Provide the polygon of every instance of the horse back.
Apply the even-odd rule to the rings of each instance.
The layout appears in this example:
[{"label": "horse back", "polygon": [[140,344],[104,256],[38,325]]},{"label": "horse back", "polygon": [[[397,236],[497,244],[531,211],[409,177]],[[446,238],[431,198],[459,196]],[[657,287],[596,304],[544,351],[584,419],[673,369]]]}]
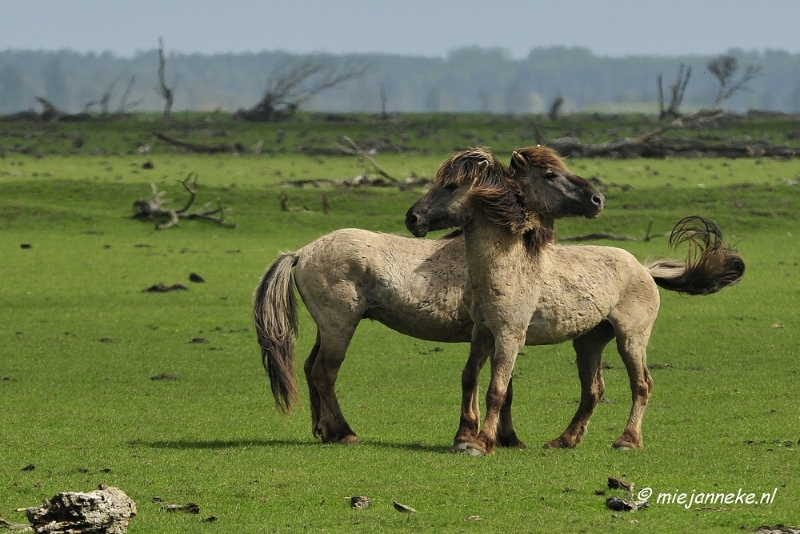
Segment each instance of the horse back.
[{"label": "horse back", "polygon": [[343,229],[323,236],[300,250],[295,271],[295,282],[301,297],[318,326],[326,324],[354,324],[364,318],[374,319],[399,332],[419,338],[440,341],[469,341],[471,323],[462,303],[466,274],[463,238],[440,240],[417,239],[356,229]]}]

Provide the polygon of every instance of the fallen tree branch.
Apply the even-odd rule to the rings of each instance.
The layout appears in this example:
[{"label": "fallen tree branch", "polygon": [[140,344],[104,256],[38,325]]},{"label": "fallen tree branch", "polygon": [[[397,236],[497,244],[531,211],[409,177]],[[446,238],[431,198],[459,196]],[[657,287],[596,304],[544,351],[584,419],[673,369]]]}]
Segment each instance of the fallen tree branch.
[{"label": "fallen tree branch", "polygon": [[377,173],[394,183],[398,183],[398,180],[391,176],[368,154],[357,144],[354,140],[347,136],[342,137],[356,150],[358,154],[372,164]]},{"label": "fallen tree branch", "polygon": [[707,123],[723,118],[726,114],[720,109],[702,109],[697,112],[679,117],[668,124],[654,129],[641,135],[597,144],[581,143],[576,137],[566,137],[553,140],[548,144],[562,156],[584,157],[627,158],[638,157],[661,158],[669,156],[697,157],[695,156],[736,158],[747,157],[773,157],[788,158],[800,155],[798,149],[785,146],[777,146],[767,141],[736,142],[732,140],[712,143],[695,138],[666,138],[662,135],[671,130],[686,128],[695,128]]},{"label": "fallen tree branch", "polygon": [[[156,229],[160,230],[179,225],[180,219],[201,219],[215,222],[224,227],[237,228],[237,224],[225,222],[225,209],[219,199],[215,209],[209,202],[200,212],[188,212],[196,199],[197,173],[191,171],[185,180],[178,180],[189,194],[189,198],[183,208],[177,210],[165,208],[164,204],[169,201],[163,198],[165,192],[159,192],[155,184],[151,184],[152,190],[152,197],[136,200],[133,205],[136,211],[133,216],[135,218],[152,220],[156,222]],[[188,183],[194,178],[193,184]]]},{"label": "fallen tree branch", "polygon": [[240,143],[236,143],[233,147],[227,144],[213,145],[206,145],[177,140],[165,134],[153,132],[153,135],[160,140],[177,147],[183,148],[192,152],[210,154],[220,153],[243,152],[244,148]]},{"label": "fallen tree branch", "polygon": [[636,237],[621,235],[610,232],[596,232],[582,235],[559,238],[559,241],[566,242],[576,242],[601,240],[624,241],[642,241],[646,242],[656,237],[661,237],[669,234],[650,234],[653,224],[652,219],[648,224],[645,234],[645,237],[641,239]]}]

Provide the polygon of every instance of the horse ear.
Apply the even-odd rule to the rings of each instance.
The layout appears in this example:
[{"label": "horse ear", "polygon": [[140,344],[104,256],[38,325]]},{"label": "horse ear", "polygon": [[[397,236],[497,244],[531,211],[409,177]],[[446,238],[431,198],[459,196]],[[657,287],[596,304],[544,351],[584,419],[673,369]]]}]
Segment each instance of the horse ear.
[{"label": "horse ear", "polygon": [[523,170],[527,168],[528,164],[528,160],[522,155],[517,151],[512,151],[512,164],[516,167]]},{"label": "horse ear", "polygon": [[472,183],[473,187],[484,174],[489,166],[489,162],[486,160],[481,160],[478,164],[478,168],[474,175]]}]

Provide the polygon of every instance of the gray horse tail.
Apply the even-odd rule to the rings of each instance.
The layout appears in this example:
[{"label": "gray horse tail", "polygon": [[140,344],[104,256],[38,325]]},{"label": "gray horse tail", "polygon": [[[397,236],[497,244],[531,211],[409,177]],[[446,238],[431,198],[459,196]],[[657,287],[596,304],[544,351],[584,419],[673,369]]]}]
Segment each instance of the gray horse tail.
[{"label": "gray horse tail", "polygon": [[271,265],[262,278],[254,294],[254,319],[258,340],[262,353],[262,363],[268,374],[273,395],[277,408],[283,412],[291,412],[291,403],[299,399],[295,369],[295,340],[297,332],[297,305],[292,278],[292,270],[298,259],[297,253],[286,253],[279,256],[277,260]]},{"label": "gray horse tail", "polygon": [[669,244],[674,248],[685,242],[689,247],[687,258],[684,262],[669,259],[649,260],[644,264],[657,284],[662,288],[691,295],[704,295],[711,294],[740,281],[745,273],[745,262],[735,249],[728,248],[723,242],[721,230],[713,221],[697,216],[691,216],[683,219],[677,223],[670,235]]}]

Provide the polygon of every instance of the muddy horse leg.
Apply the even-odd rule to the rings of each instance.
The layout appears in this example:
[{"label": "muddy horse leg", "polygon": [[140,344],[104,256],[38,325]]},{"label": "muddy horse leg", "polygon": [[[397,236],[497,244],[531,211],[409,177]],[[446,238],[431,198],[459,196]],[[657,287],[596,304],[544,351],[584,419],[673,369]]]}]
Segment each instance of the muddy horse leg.
[{"label": "muddy horse leg", "polygon": [[492,374],[486,397],[486,414],[483,425],[476,439],[469,442],[461,450],[466,453],[476,455],[486,455],[491,454],[495,446],[499,442],[500,418],[505,405],[506,399],[517,354],[524,344],[524,336],[525,330],[521,329],[522,334],[507,333],[496,335],[491,360]]},{"label": "muddy horse leg", "polygon": [[565,431],[557,438],[545,444],[544,448],[571,448],[577,446],[586,432],[589,421],[594,410],[602,397],[605,389],[602,375],[601,364],[602,353],[605,347],[615,334],[613,326],[605,320],[589,332],[573,340],[581,386],[581,397],[579,406],[572,420]]},{"label": "muddy horse leg", "polygon": [[505,399],[500,412],[497,441],[499,445],[504,447],[525,449],[526,446],[517,436],[512,422],[511,409],[513,397],[513,376],[509,381]]},{"label": "muddy horse leg", "polygon": [[[468,362],[462,372],[462,410],[459,428],[453,442],[453,450],[462,451],[466,449],[466,444],[477,439],[480,416],[478,382],[479,374],[486,360],[493,351],[493,344],[490,337],[481,336],[472,340]],[[498,434],[498,444],[505,447],[525,448],[525,444],[517,438],[511,417],[512,389],[510,380],[505,401],[501,410]]]},{"label": "muddy horse leg", "polygon": [[493,349],[492,338],[481,335],[476,337],[474,330],[473,332],[468,360],[462,372],[462,395],[461,414],[459,428],[453,442],[453,450],[459,451],[465,449],[467,444],[477,438],[480,419],[480,413],[478,393],[478,381],[480,372],[486,360],[490,355]]},{"label": "muddy horse leg", "polygon": [[613,447],[619,449],[642,449],[642,443],[641,426],[646,406],[654,384],[646,365],[646,348],[649,334],[633,336],[618,335],[617,340],[618,350],[624,361],[629,377],[632,399],[632,407],[628,421],[622,435],[613,443]]}]

